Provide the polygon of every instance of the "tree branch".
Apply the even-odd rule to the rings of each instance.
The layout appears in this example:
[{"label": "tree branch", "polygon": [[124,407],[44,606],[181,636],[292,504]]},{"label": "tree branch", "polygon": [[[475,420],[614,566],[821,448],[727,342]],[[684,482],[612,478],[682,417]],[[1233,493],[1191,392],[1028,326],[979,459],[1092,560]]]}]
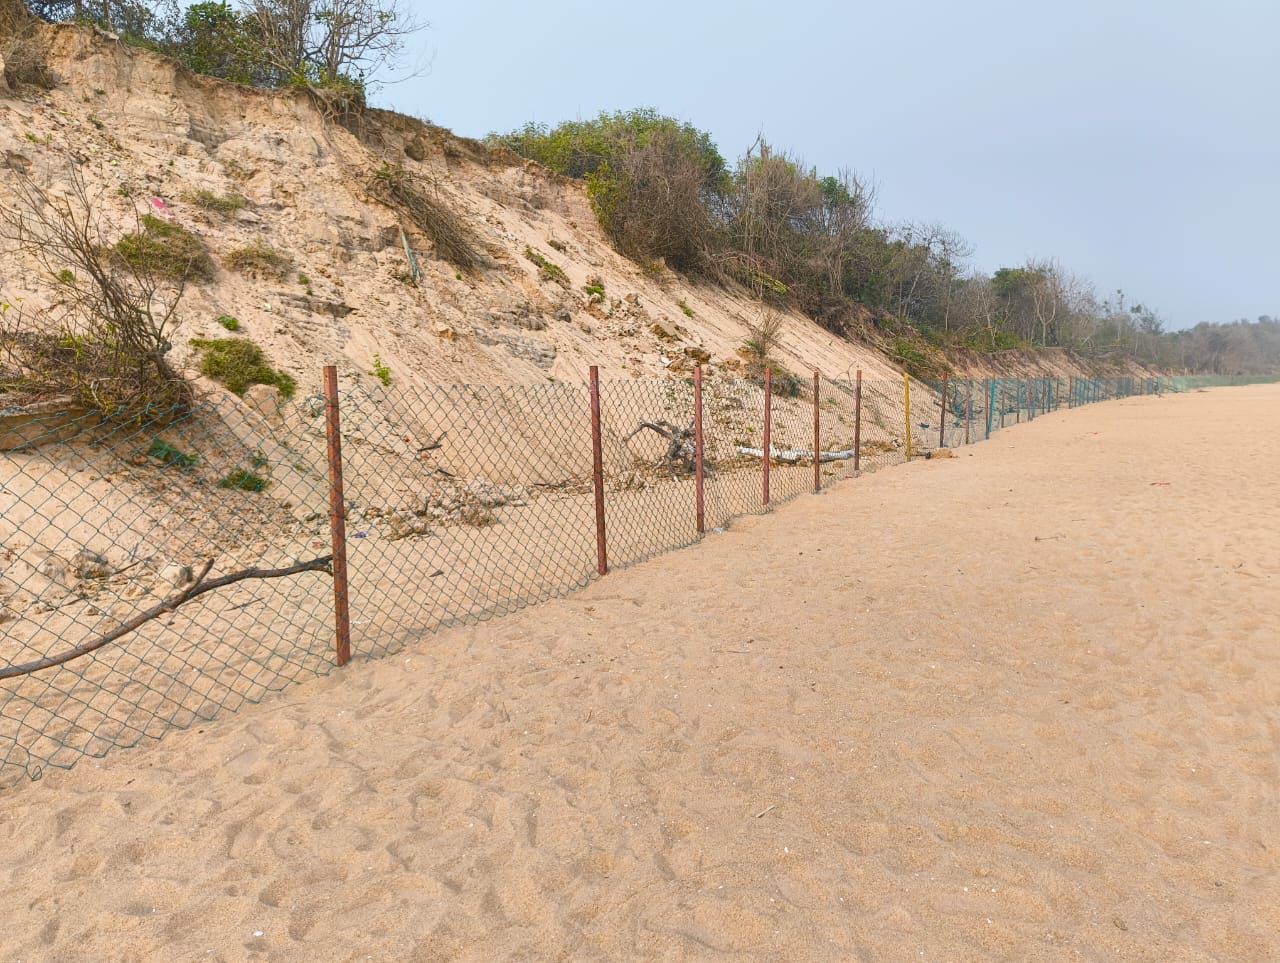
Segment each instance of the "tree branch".
[{"label": "tree branch", "polygon": [[250,568],[205,581],[215,559],[207,559],[191,585],[183,589],[108,633],[58,655],[0,668],[0,680],[26,675],[48,668],[61,665],[93,652],[140,628],[145,623],[175,610],[180,606],[204,594],[247,579],[271,579],[285,577],[310,571],[322,571],[332,575],[332,556],[324,556],[279,569],[266,569]]}]

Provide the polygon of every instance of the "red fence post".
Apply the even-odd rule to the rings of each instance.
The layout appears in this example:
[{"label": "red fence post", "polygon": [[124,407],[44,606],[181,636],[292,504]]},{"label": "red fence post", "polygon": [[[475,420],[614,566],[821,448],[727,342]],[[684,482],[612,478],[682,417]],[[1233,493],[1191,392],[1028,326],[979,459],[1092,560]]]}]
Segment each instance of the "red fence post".
[{"label": "red fence post", "polygon": [[940,411],[939,448],[945,447],[945,439],[947,404],[948,374],[944,372],[942,380],[941,390]]},{"label": "red fence post", "polygon": [[765,384],[762,462],[763,478],[763,506],[767,508],[770,500],[771,427],[772,368],[765,367]]},{"label": "red fence post", "polygon": [[327,453],[330,487],[330,517],[335,619],[336,661],[339,667],[344,666],[351,658],[351,648],[345,525],[345,502],[343,485],[340,422],[336,366],[325,366],[323,370],[323,386],[325,398]]},{"label": "red fence post", "polygon": [[598,574],[602,576],[608,573],[604,505],[603,468],[600,405],[599,378],[598,366],[592,365],[589,369],[589,385],[592,440],[593,472],[593,483],[594,491]]},{"label": "red fence post", "polygon": [[854,450],[854,470],[856,474],[860,469],[860,439],[861,417],[862,385],[862,373],[859,368],[856,373],[855,396],[855,427]]},{"label": "red fence post", "polygon": [[694,419],[695,441],[695,484],[696,506],[696,529],[699,534],[705,532],[704,492],[704,449],[702,387],[702,369],[700,364],[694,367]]},{"label": "red fence post", "polygon": [[820,413],[819,404],[820,382],[820,373],[816,368],[813,377],[813,417],[814,439],[813,461],[814,467],[814,489],[815,493],[819,492],[821,487],[820,472]]}]

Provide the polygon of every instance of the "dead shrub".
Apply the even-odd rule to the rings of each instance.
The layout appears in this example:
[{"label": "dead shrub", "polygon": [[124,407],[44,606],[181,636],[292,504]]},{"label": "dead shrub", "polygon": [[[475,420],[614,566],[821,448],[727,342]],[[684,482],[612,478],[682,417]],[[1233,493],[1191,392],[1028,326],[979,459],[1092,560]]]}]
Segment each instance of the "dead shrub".
[{"label": "dead shrub", "polygon": [[759,362],[763,371],[763,364],[771,360],[773,350],[778,344],[783,324],[783,314],[771,308],[764,307],[755,322],[747,322],[748,338],[744,345],[744,349],[755,361]]},{"label": "dead shrub", "polygon": [[480,260],[475,237],[456,215],[440,202],[430,197],[419,188],[412,174],[401,167],[385,163],[371,178],[368,189],[372,196],[405,214],[413,224],[431,239],[439,255],[457,268],[470,271],[479,266]]},{"label": "dead shrub", "polygon": [[0,5],[0,57],[3,61],[3,76],[5,84],[12,90],[25,83],[49,89],[54,85],[47,64],[48,43],[46,27],[27,12],[23,4],[14,0],[5,0]]},{"label": "dead shrub", "polygon": [[773,351],[778,346],[785,316],[775,309],[764,306],[755,322],[747,322],[748,338],[744,343],[742,352],[746,357],[748,377],[762,385],[767,371],[772,375],[772,393],[781,397],[794,398],[800,396],[803,384],[800,378],[778,363],[773,357]]},{"label": "dead shrub", "polygon": [[459,520],[461,524],[473,527],[487,527],[496,524],[497,519],[494,513],[486,507],[478,503],[468,503],[460,509]]},{"label": "dead shrub", "polygon": [[65,195],[52,193],[24,173],[11,175],[12,205],[0,206],[0,238],[36,264],[53,289],[53,301],[36,321],[20,309],[4,311],[0,329],[0,367],[9,370],[0,388],[28,398],[72,395],[85,407],[112,417],[162,418],[185,410],[191,399],[190,387],[167,361],[172,330],[179,324],[178,309],[186,280],[185,272],[173,273],[145,258],[127,259],[102,244],[101,217],[77,167],[70,165],[70,189]]}]

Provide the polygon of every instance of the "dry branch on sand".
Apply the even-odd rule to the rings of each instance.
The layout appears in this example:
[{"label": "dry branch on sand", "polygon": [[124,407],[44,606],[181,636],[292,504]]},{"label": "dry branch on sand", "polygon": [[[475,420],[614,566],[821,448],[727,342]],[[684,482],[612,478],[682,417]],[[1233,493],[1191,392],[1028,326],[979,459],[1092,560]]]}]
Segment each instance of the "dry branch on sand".
[{"label": "dry branch on sand", "polygon": [[30,662],[0,667],[0,680],[8,679],[64,664],[100,649],[135,631],[147,622],[174,611],[180,606],[206,593],[249,579],[272,579],[286,577],[311,571],[319,571],[332,574],[332,556],[324,556],[278,569],[251,568],[206,580],[214,563],[214,559],[207,560],[191,583],[160,603],[141,613],[109,632],[55,656],[49,656]]}]

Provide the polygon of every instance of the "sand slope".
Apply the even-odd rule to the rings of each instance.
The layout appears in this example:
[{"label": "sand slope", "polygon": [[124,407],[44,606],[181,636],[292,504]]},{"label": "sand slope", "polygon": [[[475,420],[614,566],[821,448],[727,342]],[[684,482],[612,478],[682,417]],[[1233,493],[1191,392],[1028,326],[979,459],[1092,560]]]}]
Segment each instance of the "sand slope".
[{"label": "sand slope", "polygon": [[[10,171],[23,171],[57,195],[68,187],[68,166],[74,158],[106,231],[106,244],[135,229],[138,215],[145,212],[177,224],[201,238],[217,267],[211,279],[187,286],[174,339],[176,360],[191,358],[190,339],[227,337],[217,318],[235,316],[238,334],[261,346],[272,364],[292,373],[304,391],[318,386],[322,363],[337,364],[343,377],[373,383],[374,356],[383,360],[397,386],[423,389],[437,383],[542,383],[584,380],[590,364],[623,378],[688,373],[691,350],[733,367],[762,310],[744,291],[697,283],[669,271],[655,278],[615,251],[596,224],[583,184],[567,180],[505,151],[496,151],[410,118],[379,113],[363,119],[363,138],[324,119],[312,100],[296,92],[254,90],[189,74],[165,57],[107,39],[90,28],[51,27],[50,65],[61,81],[54,89],[24,88],[21,96],[0,98],[0,150]],[[893,378],[899,368],[877,348],[838,337],[798,313],[788,312],[774,360],[802,376],[816,366],[832,376],[863,368],[868,378]],[[442,258],[431,238],[402,211],[381,202],[376,186],[386,164],[412,174],[415,189],[452,213],[469,232],[478,267],[463,271]],[[0,251],[5,300],[24,305],[32,318],[63,295],[32,261]],[[292,263],[280,277],[234,269],[234,253],[251,245],[265,245]],[[223,215],[200,206],[199,191],[244,199],[244,209]],[[1024,370],[1079,374],[1080,359],[1054,357]],[[14,174],[0,169],[0,204],[13,204]],[[403,229],[423,275],[408,284]],[[526,250],[554,264],[564,276],[546,278]],[[583,288],[604,287],[602,298]]]},{"label": "sand slope", "polygon": [[362,664],[211,725],[23,786],[0,797],[2,959],[343,959],[1266,960],[1280,958],[1280,664],[1275,627],[1280,616],[1280,388],[1271,386],[1122,401],[1040,418],[947,461],[920,462],[851,482],[507,620],[427,638],[392,660]]}]

